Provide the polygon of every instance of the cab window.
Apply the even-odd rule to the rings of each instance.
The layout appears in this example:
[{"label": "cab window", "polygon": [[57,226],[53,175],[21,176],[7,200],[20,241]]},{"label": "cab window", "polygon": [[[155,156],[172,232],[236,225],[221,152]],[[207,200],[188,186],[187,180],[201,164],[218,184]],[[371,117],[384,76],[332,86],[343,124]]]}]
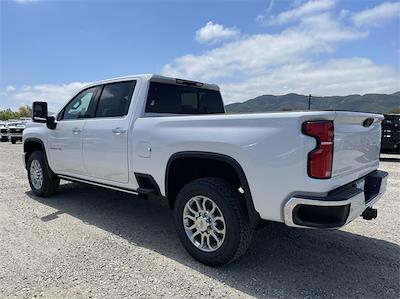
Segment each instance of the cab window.
[{"label": "cab window", "polygon": [[96,117],[121,117],[127,115],[136,81],[125,81],[121,82],[106,84],[103,89],[100,96],[96,113]]},{"label": "cab window", "polygon": [[219,91],[181,85],[155,82],[151,82],[149,88],[146,107],[146,112],[155,113],[186,114],[209,114],[224,113],[223,102]]},{"label": "cab window", "polygon": [[73,98],[66,106],[63,111],[63,115],[62,120],[69,120],[92,117],[90,112],[94,104],[94,100],[97,87],[93,87],[83,91]]}]

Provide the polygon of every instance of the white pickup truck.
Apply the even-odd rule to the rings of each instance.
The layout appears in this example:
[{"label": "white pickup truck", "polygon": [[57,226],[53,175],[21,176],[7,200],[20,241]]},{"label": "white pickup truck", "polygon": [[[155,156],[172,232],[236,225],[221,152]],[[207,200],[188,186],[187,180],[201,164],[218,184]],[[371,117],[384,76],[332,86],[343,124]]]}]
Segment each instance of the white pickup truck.
[{"label": "white pickup truck", "polygon": [[26,126],[26,121],[18,121],[16,122],[15,122],[8,124],[8,130],[9,138],[12,144],[15,144],[17,140],[18,141],[22,141],[23,132]]},{"label": "white pickup truck", "polygon": [[293,227],[329,229],[339,228],[361,215],[366,219],[375,219],[377,211],[371,207],[385,192],[387,173],[378,170],[382,115],[364,113],[329,111],[290,112],[228,115],[224,113],[224,107],[218,86],[156,75],[138,75],[98,82],[87,86],[70,99],[56,116],[48,116],[46,102],[34,102],[33,107],[33,122],[23,133],[24,157],[30,185],[36,196],[49,196],[57,191],[60,179],[86,183],[139,195],[141,199],[153,195],[167,199],[174,214],[178,235],[183,245],[194,258],[206,264],[216,266],[232,261],[244,253],[250,244],[254,230],[262,220],[281,222]]}]

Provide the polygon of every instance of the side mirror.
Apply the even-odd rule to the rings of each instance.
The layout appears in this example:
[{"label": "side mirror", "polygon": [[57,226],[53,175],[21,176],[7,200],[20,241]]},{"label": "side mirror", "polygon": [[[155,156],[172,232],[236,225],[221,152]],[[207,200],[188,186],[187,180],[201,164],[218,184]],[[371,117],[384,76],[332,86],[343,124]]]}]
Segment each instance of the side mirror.
[{"label": "side mirror", "polygon": [[47,103],[45,102],[35,102],[33,103],[32,112],[32,121],[35,122],[43,123],[47,123],[48,112],[47,107]]},{"label": "side mirror", "polygon": [[47,128],[52,130],[56,128],[57,124],[54,116],[50,116],[49,118],[48,114],[47,103],[45,102],[35,102],[33,103],[32,112],[32,120],[33,122],[46,123]]}]

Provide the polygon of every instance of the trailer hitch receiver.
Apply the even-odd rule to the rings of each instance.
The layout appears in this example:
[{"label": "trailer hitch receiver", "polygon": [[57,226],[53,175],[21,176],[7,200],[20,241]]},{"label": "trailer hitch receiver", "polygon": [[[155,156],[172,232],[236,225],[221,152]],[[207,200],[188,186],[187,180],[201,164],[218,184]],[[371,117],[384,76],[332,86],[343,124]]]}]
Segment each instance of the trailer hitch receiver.
[{"label": "trailer hitch receiver", "polygon": [[377,218],[377,209],[376,209],[369,207],[367,208],[366,208],[362,214],[363,219],[367,220],[371,220]]}]

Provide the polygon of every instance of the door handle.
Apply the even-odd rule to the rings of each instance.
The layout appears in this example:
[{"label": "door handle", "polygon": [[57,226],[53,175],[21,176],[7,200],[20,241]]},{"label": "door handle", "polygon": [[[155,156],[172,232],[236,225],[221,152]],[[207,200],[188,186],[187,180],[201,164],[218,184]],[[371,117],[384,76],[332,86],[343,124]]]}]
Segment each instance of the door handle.
[{"label": "door handle", "polygon": [[81,131],[79,128],[75,128],[71,131],[75,134],[79,134]]},{"label": "door handle", "polygon": [[123,129],[119,127],[115,127],[117,128],[112,129],[112,132],[117,135],[119,135],[127,132],[126,131],[126,130]]}]

